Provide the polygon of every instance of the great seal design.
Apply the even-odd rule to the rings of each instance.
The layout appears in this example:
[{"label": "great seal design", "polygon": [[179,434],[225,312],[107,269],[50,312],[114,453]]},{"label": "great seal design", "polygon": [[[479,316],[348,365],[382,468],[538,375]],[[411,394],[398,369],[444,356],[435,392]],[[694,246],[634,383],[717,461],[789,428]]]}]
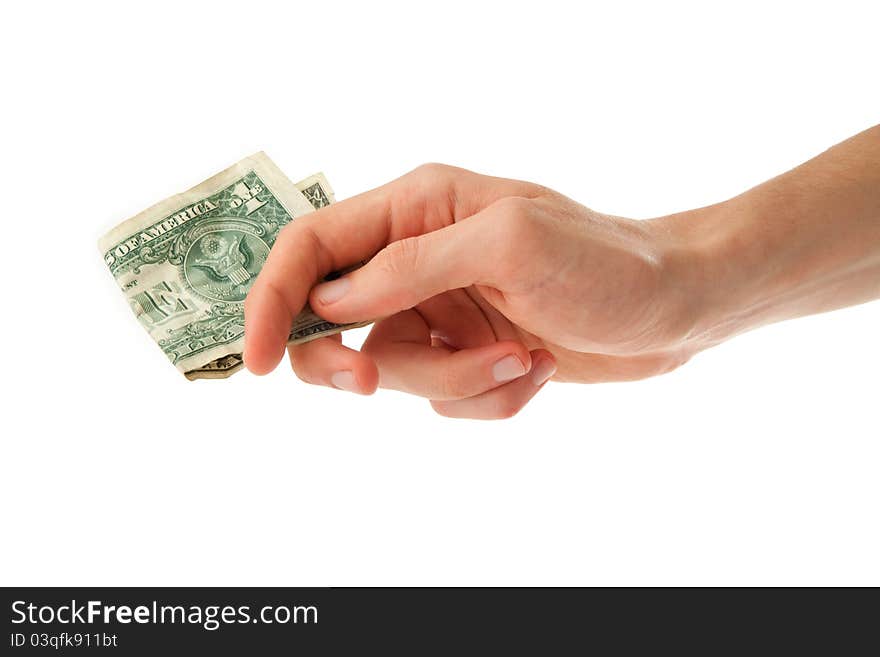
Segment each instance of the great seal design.
[{"label": "great seal design", "polygon": [[240,302],[244,300],[257,274],[262,267],[269,252],[269,246],[259,237],[251,233],[226,226],[218,227],[214,230],[210,230],[198,236],[190,245],[184,258],[183,269],[188,283],[198,294],[213,300],[228,302]]}]

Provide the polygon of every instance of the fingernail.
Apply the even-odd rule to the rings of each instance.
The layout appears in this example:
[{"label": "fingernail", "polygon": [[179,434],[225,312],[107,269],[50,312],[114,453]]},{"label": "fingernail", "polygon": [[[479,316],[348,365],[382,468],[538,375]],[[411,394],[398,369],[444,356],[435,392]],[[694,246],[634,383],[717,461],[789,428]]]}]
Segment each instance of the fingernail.
[{"label": "fingernail", "polygon": [[498,382],[503,382],[512,380],[524,375],[526,371],[525,367],[521,361],[517,356],[511,354],[497,361],[493,366],[493,373],[494,379]]},{"label": "fingernail", "polygon": [[545,358],[533,366],[531,373],[533,384],[537,387],[541,386],[555,374],[557,370],[556,364],[550,358]]},{"label": "fingernail", "polygon": [[331,382],[333,386],[339,389],[351,392],[360,393],[360,388],[356,381],[354,373],[350,370],[349,370],[335,372],[331,377]]},{"label": "fingernail", "polygon": [[343,297],[347,292],[350,287],[350,279],[343,277],[333,281],[327,282],[316,286],[315,293],[320,303],[327,305],[334,303]]}]

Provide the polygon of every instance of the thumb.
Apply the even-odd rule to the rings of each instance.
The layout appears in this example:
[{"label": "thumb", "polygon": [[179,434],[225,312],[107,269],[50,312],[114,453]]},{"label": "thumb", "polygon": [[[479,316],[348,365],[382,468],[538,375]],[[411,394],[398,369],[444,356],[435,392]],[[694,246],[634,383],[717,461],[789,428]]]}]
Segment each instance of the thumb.
[{"label": "thumb", "polygon": [[342,323],[382,318],[413,307],[423,301],[448,290],[466,287],[475,283],[487,283],[493,269],[489,264],[495,261],[493,255],[492,222],[487,209],[467,219],[428,233],[403,239],[390,243],[364,266],[338,279],[315,286],[311,291],[309,301],[312,309],[327,320]]}]

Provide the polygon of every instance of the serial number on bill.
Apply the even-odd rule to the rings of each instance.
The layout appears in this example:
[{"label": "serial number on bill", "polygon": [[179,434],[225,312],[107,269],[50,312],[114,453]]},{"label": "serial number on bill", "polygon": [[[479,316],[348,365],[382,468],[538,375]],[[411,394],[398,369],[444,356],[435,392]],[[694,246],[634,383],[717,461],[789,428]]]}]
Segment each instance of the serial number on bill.
[{"label": "serial number on bill", "polygon": [[117,635],[105,633],[69,633],[65,632],[60,634],[40,633],[11,633],[10,638],[10,644],[12,648],[33,647],[51,648],[56,649],[81,647],[86,648],[102,647],[113,648],[118,647]]}]

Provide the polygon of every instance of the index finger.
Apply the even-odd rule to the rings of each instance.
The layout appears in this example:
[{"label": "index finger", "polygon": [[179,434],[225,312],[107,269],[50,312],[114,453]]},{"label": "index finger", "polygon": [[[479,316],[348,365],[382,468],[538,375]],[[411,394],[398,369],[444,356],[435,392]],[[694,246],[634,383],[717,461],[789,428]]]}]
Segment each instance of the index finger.
[{"label": "index finger", "polygon": [[326,274],[371,256],[387,242],[390,219],[389,191],[384,187],[374,190],[321,209],[314,213],[290,223],[282,229],[263,267],[245,301],[245,363],[250,372],[264,374],[272,370],[282,358],[294,318],[304,306],[312,286]]}]

